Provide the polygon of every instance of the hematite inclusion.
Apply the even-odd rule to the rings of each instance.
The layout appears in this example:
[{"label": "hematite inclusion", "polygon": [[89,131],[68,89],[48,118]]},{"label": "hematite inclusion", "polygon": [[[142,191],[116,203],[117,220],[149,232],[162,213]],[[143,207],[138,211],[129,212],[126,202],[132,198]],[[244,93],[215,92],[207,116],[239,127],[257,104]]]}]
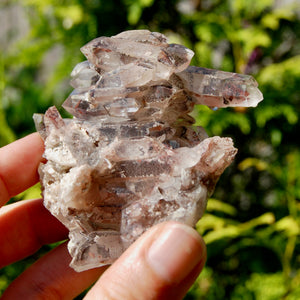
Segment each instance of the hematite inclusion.
[{"label": "hematite inclusion", "polygon": [[207,199],[212,193],[219,176],[232,161],[237,151],[230,138],[208,137],[202,127],[193,127],[194,119],[189,115],[196,103],[211,107],[254,106],[263,99],[256,82],[251,76],[189,66],[193,52],[182,45],[168,44],[165,35],[145,30],[124,31],[114,37],[100,37],[90,42],[81,49],[87,60],[77,65],[71,73],[74,90],[62,106],[73,115],[74,119],[63,119],[55,107],[50,107],[44,115],[34,114],[36,126],[45,142],[45,157],[47,162],[41,164],[39,169],[45,206],[70,230],[68,247],[72,258],[71,265],[77,272],[111,263],[146,230],[155,224],[169,220],[176,220],[192,226],[200,219],[205,209]]}]

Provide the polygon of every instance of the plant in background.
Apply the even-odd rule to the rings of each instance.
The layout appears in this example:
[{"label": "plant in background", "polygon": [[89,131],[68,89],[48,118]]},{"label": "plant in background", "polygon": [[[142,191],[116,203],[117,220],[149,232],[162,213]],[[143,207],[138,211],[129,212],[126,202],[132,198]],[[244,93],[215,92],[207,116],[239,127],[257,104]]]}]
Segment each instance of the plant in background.
[{"label": "plant in background", "polygon": [[[251,74],[258,80],[265,99],[257,108],[245,110],[240,108],[214,111],[198,106],[194,112],[198,125],[205,127],[210,135],[232,136],[239,151],[234,164],[223,174],[213,197],[209,202],[207,212],[197,225],[198,231],[203,235],[208,247],[208,259],[206,267],[185,299],[298,299],[300,295],[300,261],[299,240],[300,204],[300,153],[298,135],[299,130],[300,42],[300,10],[298,1],[287,1],[263,0],[259,1],[233,0],[140,0],[136,1],[126,0],[103,1],[97,0],[66,0],[58,2],[53,0],[16,0],[12,2],[5,1],[0,4],[0,13],[2,17],[17,9],[24,22],[23,27],[25,31],[22,35],[15,37],[14,26],[5,33],[5,41],[0,44],[0,146],[35,130],[32,120],[33,113],[45,111],[50,105],[61,104],[71,90],[68,84],[70,70],[83,58],[78,49],[88,41],[100,35],[110,36],[125,30],[147,28],[152,31],[159,31],[170,37],[171,41],[184,44],[195,51],[194,65]],[[0,294],[14,277],[50,247],[45,247],[42,252],[22,262],[17,263],[0,271]]]}]

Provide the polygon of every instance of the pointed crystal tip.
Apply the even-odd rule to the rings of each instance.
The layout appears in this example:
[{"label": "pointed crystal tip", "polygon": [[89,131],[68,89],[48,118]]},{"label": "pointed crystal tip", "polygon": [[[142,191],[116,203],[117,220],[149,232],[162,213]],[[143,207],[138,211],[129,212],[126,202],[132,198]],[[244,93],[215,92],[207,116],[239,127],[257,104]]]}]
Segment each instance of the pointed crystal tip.
[{"label": "pointed crystal tip", "polygon": [[261,102],[263,100],[263,96],[262,92],[258,89],[258,87],[251,85],[252,86],[247,86],[247,88],[246,90],[249,95],[248,95],[246,99],[247,99],[247,106],[254,107],[256,107],[260,101]]}]

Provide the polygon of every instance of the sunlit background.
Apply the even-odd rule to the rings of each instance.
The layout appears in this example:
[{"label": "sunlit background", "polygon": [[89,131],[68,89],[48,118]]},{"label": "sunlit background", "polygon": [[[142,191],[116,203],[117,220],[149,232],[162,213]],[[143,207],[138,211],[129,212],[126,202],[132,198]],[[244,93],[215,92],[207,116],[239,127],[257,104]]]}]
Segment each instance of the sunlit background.
[{"label": "sunlit background", "polygon": [[[84,58],[79,49],[87,42],[98,36],[110,36],[129,29],[147,29],[164,33],[172,42],[184,44],[195,52],[192,64],[199,66],[254,75],[264,95],[264,100],[256,109],[222,109],[215,111],[200,106],[195,109],[197,124],[205,127],[210,135],[232,136],[239,153],[234,162],[221,177],[213,197],[208,204],[207,212],[197,225],[197,229],[203,236],[208,248],[208,260],[204,270],[185,299],[273,299],[300,299],[300,241],[298,236],[300,231],[300,139],[299,135],[300,89],[300,0],[180,0],[26,0],[0,0],[0,147],[36,130],[31,117],[36,112],[43,113],[51,104],[59,107],[70,92],[69,75],[73,67]],[[54,245],[50,245],[26,260],[0,270],[0,295],[14,278],[29,265]],[[37,186],[13,199],[39,197],[39,187]]]}]

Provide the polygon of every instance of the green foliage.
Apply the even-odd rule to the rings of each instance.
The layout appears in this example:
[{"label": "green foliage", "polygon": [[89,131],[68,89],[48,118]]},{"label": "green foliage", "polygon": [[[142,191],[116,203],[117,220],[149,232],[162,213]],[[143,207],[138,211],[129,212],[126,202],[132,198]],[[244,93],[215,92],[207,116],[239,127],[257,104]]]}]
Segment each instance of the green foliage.
[{"label": "green foliage", "polygon": [[[9,11],[15,7],[21,8],[25,24],[23,29],[13,27],[5,35],[5,41],[0,43],[0,147],[35,130],[32,120],[33,112],[43,112],[52,104],[60,105],[71,90],[68,84],[70,70],[84,58],[78,48],[97,36],[105,35],[109,36],[128,29],[147,28],[165,33],[172,42],[182,43],[194,50],[193,65],[251,74],[257,79],[265,99],[256,109],[221,109],[214,111],[198,105],[194,112],[197,124],[204,127],[210,135],[232,136],[239,151],[236,160],[223,174],[212,199],[208,203],[207,212],[197,225],[197,229],[203,236],[207,244],[208,252],[208,263],[185,299],[300,299],[300,240],[300,152],[298,135],[299,131],[300,41],[300,8],[297,0],[288,5],[274,0],[247,1],[243,0],[180,1],[176,0],[120,0],[107,1],[95,0],[16,0],[0,2],[0,11]],[[25,261],[19,262],[0,271],[0,294],[19,273],[41,254],[37,254]],[[17,198],[37,197],[40,187],[36,186]],[[23,34],[17,35],[18,29]]]}]

